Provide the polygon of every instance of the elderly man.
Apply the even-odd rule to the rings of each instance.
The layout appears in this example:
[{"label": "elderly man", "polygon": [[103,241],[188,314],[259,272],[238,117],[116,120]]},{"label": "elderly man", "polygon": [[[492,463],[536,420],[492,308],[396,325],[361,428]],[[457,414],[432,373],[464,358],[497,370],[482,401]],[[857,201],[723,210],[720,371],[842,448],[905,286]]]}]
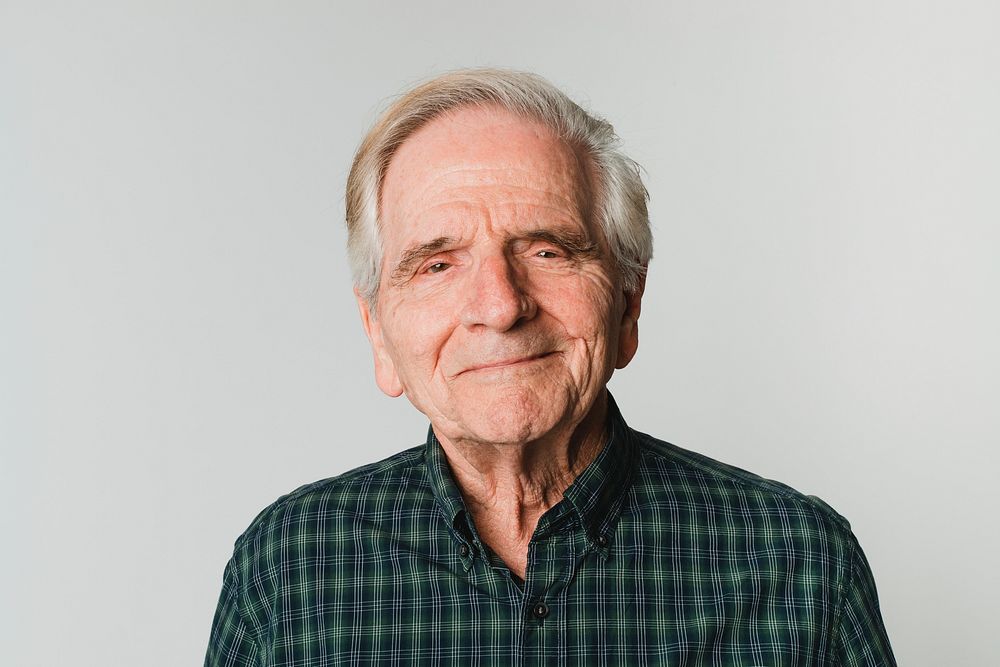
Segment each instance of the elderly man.
[{"label": "elderly man", "polygon": [[426,444],[346,474],[300,488],[263,511],[238,541],[227,568],[206,665],[448,664],[455,665],[591,664],[721,666],[894,665],[869,568],[847,522],[823,502],[629,429],[605,387],[614,370],[628,365],[638,347],[637,324],[651,244],[643,187],[634,164],[618,151],[613,130],[533,74],[473,69],[438,77],[399,99],[368,134],[353,163],[347,199],[350,254],[361,317],[373,349],[377,384],[389,396],[405,395],[431,421]]}]

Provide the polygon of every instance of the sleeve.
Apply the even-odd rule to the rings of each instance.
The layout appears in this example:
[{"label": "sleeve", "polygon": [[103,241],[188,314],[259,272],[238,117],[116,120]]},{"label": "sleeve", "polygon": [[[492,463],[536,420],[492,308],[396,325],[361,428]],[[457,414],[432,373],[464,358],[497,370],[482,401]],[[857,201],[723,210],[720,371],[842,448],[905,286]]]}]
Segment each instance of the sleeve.
[{"label": "sleeve", "polygon": [[205,661],[205,667],[246,667],[257,665],[257,647],[253,637],[239,609],[239,583],[237,571],[234,561],[230,559],[225,571],[223,587],[214,619]]},{"label": "sleeve", "polygon": [[866,558],[855,538],[851,535],[852,554],[850,567],[846,575],[846,584],[842,594],[841,605],[836,633],[834,638],[835,654],[834,664],[840,667],[896,667],[896,662],[891,649],[880,611],[874,579]]}]

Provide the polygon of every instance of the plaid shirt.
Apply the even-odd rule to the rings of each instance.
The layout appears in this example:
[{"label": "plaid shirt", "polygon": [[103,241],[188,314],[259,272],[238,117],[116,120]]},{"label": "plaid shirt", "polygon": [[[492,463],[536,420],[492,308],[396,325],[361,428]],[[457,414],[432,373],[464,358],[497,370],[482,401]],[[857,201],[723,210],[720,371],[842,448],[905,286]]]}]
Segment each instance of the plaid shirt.
[{"label": "plaid shirt", "polygon": [[238,540],[227,569],[205,664],[209,666],[438,665],[517,665],[834,666],[895,666],[882,622],[871,572],[846,520],[819,500],[629,429],[609,400],[610,442],[539,522],[529,545],[526,580],[520,582],[477,535],[433,430],[424,445],[334,478],[302,487],[265,509]]}]

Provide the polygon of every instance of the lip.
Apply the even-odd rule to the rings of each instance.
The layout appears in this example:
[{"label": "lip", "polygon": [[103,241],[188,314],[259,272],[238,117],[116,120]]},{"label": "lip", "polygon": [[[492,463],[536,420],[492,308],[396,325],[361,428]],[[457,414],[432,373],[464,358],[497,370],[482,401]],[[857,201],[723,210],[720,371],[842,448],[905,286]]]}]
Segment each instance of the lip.
[{"label": "lip", "polygon": [[521,357],[510,358],[473,366],[463,370],[459,374],[481,371],[489,371],[502,369],[529,363],[543,359],[555,353],[553,352],[546,352],[539,354]]}]

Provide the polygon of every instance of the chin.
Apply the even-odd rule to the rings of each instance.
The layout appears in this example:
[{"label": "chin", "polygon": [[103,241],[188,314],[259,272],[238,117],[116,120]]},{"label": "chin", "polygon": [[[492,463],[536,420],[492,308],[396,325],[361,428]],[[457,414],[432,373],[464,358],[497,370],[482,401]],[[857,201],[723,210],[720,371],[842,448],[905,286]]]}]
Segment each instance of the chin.
[{"label": "chin", "polygon": [[470,401],[468,396],[462,401],[467,404],[462,420],[469,436],[480,441],[501,444],[518,444],[539,439],[553,430],[563,418],[565,411],[559,409],[563,396],[556,397],[541,395],[529,388],[500,386],[488,391],[478,401]]}]

